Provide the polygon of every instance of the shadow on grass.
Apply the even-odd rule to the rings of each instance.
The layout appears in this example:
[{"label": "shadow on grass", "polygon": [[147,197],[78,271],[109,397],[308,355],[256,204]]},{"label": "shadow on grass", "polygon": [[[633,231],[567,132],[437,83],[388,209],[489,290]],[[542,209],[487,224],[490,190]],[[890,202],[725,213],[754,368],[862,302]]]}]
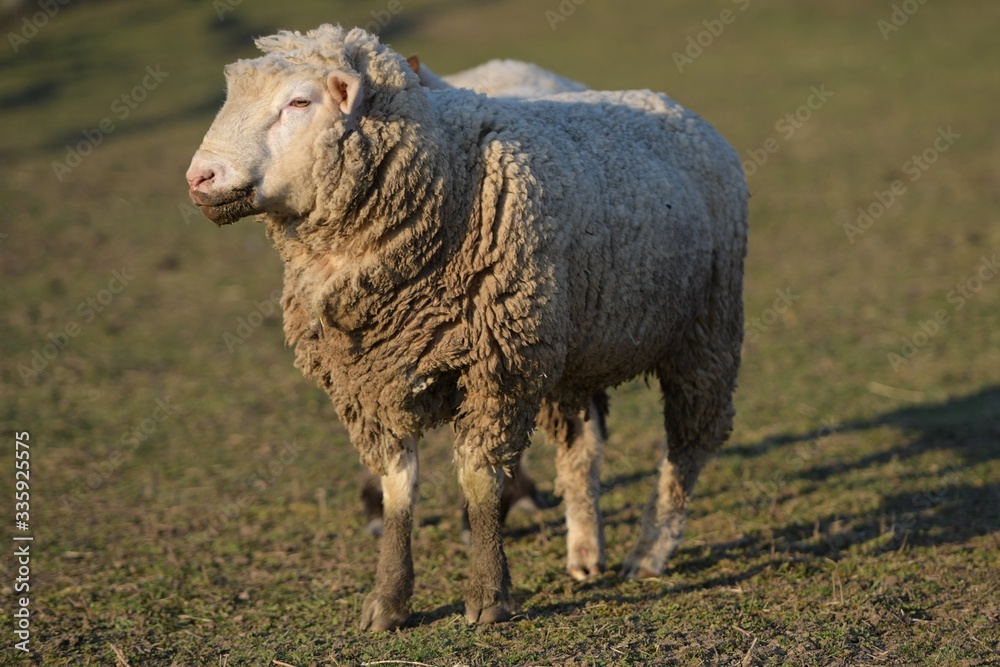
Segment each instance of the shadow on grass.
[{"label": "shadow on grass", "polygon": [[[906,407],[870,419],[849,421],[831,428],[821,428],[802,434],[780,434],[749,445],[738,445],[724,449],[720,456],[757,457],[778,448],[810,443],[827,435],[865,431],[889,426],[903,432],[899,446],[850,460],[820,463],[793,475],[820,485],[832,477],[858,471],[876,469],[894,461],[905,462],[928,451],[948,451],[956,455],[955,462],[934,473],[913,472],[921,477],[920,491],[901,492],[883,496],[877,508],[863,513],[825,515],[809,521],[775,526],[766,536],[749,536],[736,547],[744,557],[759,556],[771,550],[839,559],[841,551],[853,545],[875,542],[875,551],[890,551],[909,545],[927,546],[959,543],[1000,530],[1000,484],[979,484],[967,477],[969,469],[985,462],[1000,459],[1000,386],[992,386],[974,394],[938,403]],[[721,558],[733,556],[728,545],[716,545],[697,567],[710,567]]]},{"label": "shadow on grass", "polygon": [[[992,386],[972,395],[951,399],[941,403],[925,404],[899,409],[871,419],[849,421],[831,428],[824,427],[802,434],[781,434],[766,438],[755,444],[725,446],[718,456],[756,456],[777,448],[811,441],[833,433],[845,433],[868,430],[885,426],[895,427],[908,433],[908,440],[903,447],[860,460],[849,466],[839,466],[838,471],[867,467],[876,463],[883,463],[896,456],[905,459],[931,449],[957,450],[972,463],[1000,458],[1000,386]],[[815,479],[831,471],[814,470],[810,472]]]}]

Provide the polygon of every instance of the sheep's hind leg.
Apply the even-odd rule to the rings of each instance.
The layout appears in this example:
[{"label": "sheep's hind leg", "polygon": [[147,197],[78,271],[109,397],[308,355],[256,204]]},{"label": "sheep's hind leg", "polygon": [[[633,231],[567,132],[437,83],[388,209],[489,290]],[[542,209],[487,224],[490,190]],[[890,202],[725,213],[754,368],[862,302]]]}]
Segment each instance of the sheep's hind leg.
[{"label": "sheep's hind leg", "polygon": [[469,623],[485,624],[505,621],[513,614],[515,607],[510,595],[510,578],[500,531],[500,501],[504,475],[501,469],[494,470],[487,467],[474,468],[466,462],[459,466],[459,478],[467,503],[472,536],[472,572],[466,595],[466,617]]},{"label": "sheep's hind leg", "polygon": [[668,559],[676,552],[681,541],[687,515],[687,506],[700,471],[711,454],[721,446],[731,429],[733,414],[731,395],[736,370],[732,374],[722,373],[722,382],[711,390],[660,379],[664,394],[667,442],[660,459],[658,481],[644,511],[639,539],[622,566],[621,575],[628,578],[641,578],[661,575]]},{"label": "sheep's hind leg", "polygon": [[411,537],[413,510],[417,494],[418,463],[416,441],[408,437],[401,443],[402,450],[397,461],[382,478],[383,506],[383,532],[377,569],[375,587],[363,603],[361,628],[376,631],[385,631],[397,628],[404,624],[409,614],[409,601],[413,593],[414,575],[411,548]]},{"label": "sheep's hind leg", "polygon": [[599,479],[605,432],[606,397],[602,394],[591,400],[589,411],[573,416],[567,429],[558,429],[556,467],[556,492],[564,498],[567,528],[567,570],[574,579],[582,581],[597,576],[606,569],[604,531],[603,520],[599,505]]},{"label": "sheep's hind leg", "polygon": [[672,450],[668,444],[660,459],[658,480],[644,511],[640,531],[640,537],[622,566],[621,576],[628,578],[641,578],[658,576],[662,573],[667,561],[676,551],[681,541],[687,514],[687,503],[705,457],[682,455]]}]

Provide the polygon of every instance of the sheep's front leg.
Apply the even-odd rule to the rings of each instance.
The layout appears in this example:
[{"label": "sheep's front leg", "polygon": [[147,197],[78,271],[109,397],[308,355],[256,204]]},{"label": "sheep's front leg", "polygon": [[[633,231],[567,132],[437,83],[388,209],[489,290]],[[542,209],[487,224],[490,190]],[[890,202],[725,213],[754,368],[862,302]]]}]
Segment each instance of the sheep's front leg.
[{"label": "sheep's front leg", "polygon": [[502,470],[485,467],[475,468],[467,464],[460,466],[459,479],[468,504],[468,512],[472,536],[472,572],[466,595],[466,617],[469,623],[480,623],[485,624],[505,621],[512,615],[515,607],[510,595],[510,577],[503,546],[500,515],[501,495],[504,476]]},{"label": "sheep's front leg", "polygon": [[417,493],[418,463],[416,441],[410,437],[401,442],[402,449],[397,460],[382,478],[383,506],[383,533],[374,589],[365,600],[362,611],[361,628],[376,631],[392,630],[403,625],[409,615],[409,603],[413,590],[414,576],[411,549],[411,537],[413,510]]}]

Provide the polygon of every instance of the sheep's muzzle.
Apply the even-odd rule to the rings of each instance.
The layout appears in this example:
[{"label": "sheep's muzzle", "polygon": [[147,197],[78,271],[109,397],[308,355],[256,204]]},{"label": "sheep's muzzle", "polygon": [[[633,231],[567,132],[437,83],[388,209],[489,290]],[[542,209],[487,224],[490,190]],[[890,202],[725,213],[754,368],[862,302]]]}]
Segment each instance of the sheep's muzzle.
[{"label": "sheep's muzzle", "polygon": [[259,213],[254,204],[256,195],[253,185],[248,185],[219,195],[209,195],[193,190],[189,192],[191,200],[205,216],[220,226],[233,223],[242,218]]}]

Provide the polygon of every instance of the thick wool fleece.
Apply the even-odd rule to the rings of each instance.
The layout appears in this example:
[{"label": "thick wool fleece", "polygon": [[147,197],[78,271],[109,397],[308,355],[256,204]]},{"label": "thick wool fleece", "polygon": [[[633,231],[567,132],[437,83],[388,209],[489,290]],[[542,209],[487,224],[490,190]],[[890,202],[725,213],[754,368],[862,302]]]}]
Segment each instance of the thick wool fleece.
[{"label": "thick wool fleece", "polygon": [[533,100],[496,100],[464,90],[429,91],[421,86],[403,58],[363,31],[324,26],[305,35],[284,32],[257,42],[268,55],[250,63],[257,68],[282,60],[344,69],[361,75],[364,98],[358,115],[329,128],[314,144],[315,209],[305,220],[267,216],[268,233],[285,261],[284,313],[287,342],[295,345],[297,365],[327,390],[365,464],[380,474],[399,456],[399,441],[445,421],[453,420],[460,435],[456,453],[464,467],[505,466],[525,444],[543,398],[572,419],[598,390],[644,373],[655,373],[696,394],[717,391],[704,413],[715,415],[717,405],[728,405],[742,334],[742,267],[746,246],[747,192],[738,156],[708,124],[664,96],[645,91],[571,93]]}]

